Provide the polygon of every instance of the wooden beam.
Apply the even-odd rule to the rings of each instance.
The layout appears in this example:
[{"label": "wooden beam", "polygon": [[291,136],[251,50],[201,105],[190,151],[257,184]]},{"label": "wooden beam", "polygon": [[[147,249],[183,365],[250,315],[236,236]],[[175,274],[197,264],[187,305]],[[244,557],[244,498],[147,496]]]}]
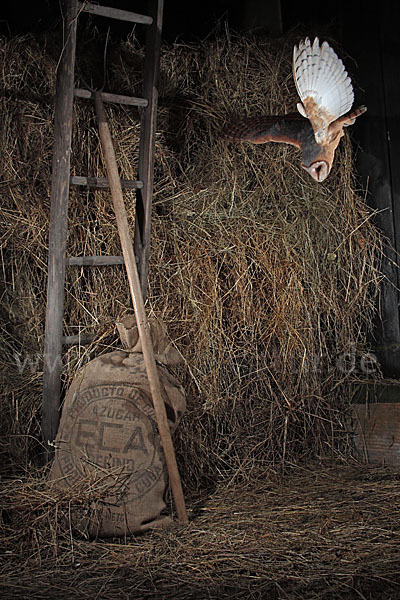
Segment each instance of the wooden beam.
[{"label": "wooden beam", "polygon": [[62,357],[62,329],[64,305],[65,259],[68,217],[68,206],[71,143],[75,54],[76,48],[77,0],[62,0],[64,28],[64,45],[57,72],[52,173],[49,242],[47,300],[44,351],[42,431],[48,459],[51,454],[51,446],[46,445],[54,441],[58,428],[61,385]]},{"label": "wooden beam", "polygon": [[144,110],[141,125],[141,131],[139,155],[139,178],[143,183],[143,188],[136,194],[136,212],[134,242],[135,240],[135,250],[142,290],[143,298],[146,299],[147,289],[148,265],[150,249],[150,239],[154,168],[154,149],[157,114],[159,69],[163,7],[163,0],[150,0],[151,12],[153,23],[147,31],[144,70],[144,91],[143,95],[149,102],[148,107]]}]

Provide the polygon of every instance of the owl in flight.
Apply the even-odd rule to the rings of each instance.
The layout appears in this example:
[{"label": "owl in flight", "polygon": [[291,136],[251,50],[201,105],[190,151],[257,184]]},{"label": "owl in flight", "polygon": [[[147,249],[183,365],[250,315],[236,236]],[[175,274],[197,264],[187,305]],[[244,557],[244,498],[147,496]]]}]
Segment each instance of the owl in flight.
[{"label": "owl in flight", "polygon": [[294,47],[293,60],[293,76],[301,102],[296,105],[299,113],[292,113],[281,116],[270,116],[252,117],[232,123],[223,131],[223,138],[233,141],[248,141],[255,144],[270,142],[282,142],[294,145],[302,150],[302,167],[318,182],[324,181],[330,172],[333,163],[335,151],[343,134],[343,127],[352,125],[357,117],[367,110],[364,105],[351,111],[354,98],[352,84],[342,62],[326,41],[320,46],[318,37],[313,44],[307,38]]}]

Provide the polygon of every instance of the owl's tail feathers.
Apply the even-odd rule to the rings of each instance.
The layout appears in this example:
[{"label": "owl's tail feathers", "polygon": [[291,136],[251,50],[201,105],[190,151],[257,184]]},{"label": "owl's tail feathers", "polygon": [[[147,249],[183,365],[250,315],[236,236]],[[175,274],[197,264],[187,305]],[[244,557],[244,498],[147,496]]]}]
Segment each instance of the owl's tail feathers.
[{"label": "owl's tail feathers", "polygon": [[353,125],[357,117],[358,117],[363,114],[367,111],[367,107],[364,105],[361,106],[356,108],[346,115],[340,118],[343,119],[343,124],[344,126],[348,126]]},{"label": "owl's tail feathers", "polygon": [[343,137],[343,128],[353,125],[358,117],[363,114],[367,111],[367,107],[363,105],[340,117],[330,124],[328,128],[328,136],[330,139],[339,132]]}]

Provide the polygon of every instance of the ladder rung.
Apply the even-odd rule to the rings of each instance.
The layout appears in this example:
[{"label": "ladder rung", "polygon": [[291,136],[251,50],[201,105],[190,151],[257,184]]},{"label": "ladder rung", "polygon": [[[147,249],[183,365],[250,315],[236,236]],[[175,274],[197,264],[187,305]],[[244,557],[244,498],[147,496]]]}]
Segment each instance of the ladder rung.
[{"label": "ladder rung", "polygon": [[[103,101],[113,103],[135,106],[146,107],[148,106],[148,100],[144,98],[134,97],[115,94],[101,92],[101,96]],[[89,99],[94,97],[94,93],[89,90],[84,89],[80,88],[75,88],[74,93],[75,97]]]},{"label": "ladder rung", "polygon": [[[96,188],[101,189],[108,189],[110,186],[107,178],[97,177],[71,176],[70,179],[70,183],[73,185],[84,186]],[[138,181],[121,179],[121,187],[124,189],[139,189],[143,188],[143,182],[139,180]]]},{"label": "ladder rung", "polygon": [[79,3],[79,6],[82,11],[124,21],[139,23],[149,25],[153,24],[153,18],[147,15],[143,15],[109,7],[96,5],[89,2],[85,2],[83,3]]},{"label": "ladder rung", "polygon": [[77,344],[81,345],[90,343],[96,338],[96,334],[77,334],[79,335],[67,336],[63,336],[62,341],[63,344],[68,345],[73,345]]},{"label": "ladder rung", "polygon": [[96,256],[91,256],[69,257],[66,258],[66,265],[71,266],[106,266],[124,264],[124,260],[122,256],[114,256],[98,255]]}]

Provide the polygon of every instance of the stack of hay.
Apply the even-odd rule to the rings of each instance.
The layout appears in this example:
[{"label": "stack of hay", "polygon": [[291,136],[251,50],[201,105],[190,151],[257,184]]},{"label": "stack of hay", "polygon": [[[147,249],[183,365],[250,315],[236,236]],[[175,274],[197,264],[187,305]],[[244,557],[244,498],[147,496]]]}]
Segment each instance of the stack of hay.
[{"label": "stack of hay", "polygon": [[[161,316],[186,363],[177,373],[187,391],[188,409],[177,439],[178,460],[186,493],[202,489],[219,477],[223,480],[250,478],[298,461],[319,456],[347,456],[353,451],[346,419],[349,410],[353,372],[346,366],[345,355],[363,351],[375,306],[379,274],[377,267],[380,239],[371,221],[371,212],[354,189],[352,148],[347,133],[339,148],[331,175],[323,184],[316,184],[301,168],[297,149],[284,145],[255,146],[223,142],[219,134],[224,120],[232,115],[281,114],[295,109],[296,95],[291,73],[292,40],[275,41],[227,34],[219,39],[192,46],[176,44],[162,50],[159,112],[156,145],[155,189],[147,312]],[[0,209],[4,229],[1,251],[3,280],[2,313],[5,319],[1,347],[4,376],[1,412],[4,443],[2,452],[17,469],[28,464],[39,432],[41,397],[41,370],[46,292],[47,246],[51,169],[55,70],[59,51],[45,48],[29,37],[0,42],[3,126],[1,136],[2,183]],[[116,346],[114,323],[129,307],[129,291],[122,266],[93,268],[71,267],[67,268],[65,335],[96,331],[98,338],[91,346],[70,348],[65,358],[65,386],[87,360]],[[109,193],[71,190],[68,254],[121,254]],[[92,105],[80,100],[75,103],[72,163],[73,174],[105,176]],[[136,179],[140,115],[135,108],[107,107],[122,178]],[[113,51],[109,60],[110,91],[140,96],[142,50],[133,39]],[[132,226],[134,221],[135,192],[124,194]]]}]

